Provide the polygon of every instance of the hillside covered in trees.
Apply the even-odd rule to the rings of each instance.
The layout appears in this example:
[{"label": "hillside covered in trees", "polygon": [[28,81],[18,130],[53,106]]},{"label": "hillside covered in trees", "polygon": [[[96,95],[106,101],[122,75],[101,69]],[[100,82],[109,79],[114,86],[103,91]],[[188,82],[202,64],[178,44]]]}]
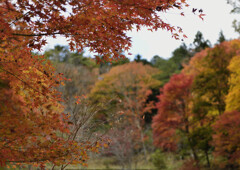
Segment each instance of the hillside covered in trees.
[{"label": "hillside covered in trees", "polygon": [[[205,39],[202,33],[198,30],[192,43],[188,44],[183,43],[172,52],[172,56],[167,59],[163,56],[154,55],[150,61],[139,54],[132,60],[126,58],[125,53],[131,48],[131,37],[127,36],[127,31],[138,30],[143,27],[147,27],[150,31],[167,30],[174,39],[183,41],[187,37],[179,26],[174,26],[164,20],[163,14],[172,9],[179,11],[179,16],[185,16],[183,9],[190,7],[185,0],[123,0],[119,1],[111,0],[92,0],[30,1],[26,0],[10,1],[0,1],[0,149],[0,169],[105,169],[133,169],[226,170],[236,170],[240,168],[240,39],[226,39],[223,32],[219,32],[219,38],[215,44]],[[46,37],[57,38],[57,35],[63,35],[69,42],[68,46],[57,45],[53,48],[41,52],[42,47],[47,43]],[[191,8],[192,14],[202,21],[205,15],[201,8]],[[237,1],[229,1],[233,8],[232,13],[239,13]],[[95,57],[86,56],[85,48],[95,53]],[[237,33],[240,29],[238,21],[234,21],[233,25]]]},{"label": "hillside covered in trees", "polygon": [[[222,169],[229,168],[238,169],[238,147],[239,149],[238,126],[239,103],[238,86],[238,58],[240,46],[240,40],[226,40],[222,32],[217,43],[213,45],[204,38],[201,32],[197,32],[192,47],[183,44],[172,52],[172,58],[166,59],[154,55],[150,62],[137,55],[133,61],[126,58],[111,63],[105,62],[98,64],[93,58],[84,56],[84,53],[72,52],[67,47],[58,46],[45,52],[45,56],[51,60],[57,71],[62,73],[67,80],[59,89],[67,101],[65,109],[66,113],[76,110],[70,115],[73,126],[81,129],[78,133],[84,133],[78,140],[82,140],[87,137],[94,141],[99,137],[109,142],[108,146],[99,150],[98,154],[92,156],[95,160],[99,160],[103,167],[117,167],[128,168],[146,167],[167,169],[173,166],[165,157],[174,161],[178,162],[175,168],[190,169]],[[72,104],[76,96],[81,96],[77,98],[78,105]],[[92,135],[98,133],[98,137]]]}]

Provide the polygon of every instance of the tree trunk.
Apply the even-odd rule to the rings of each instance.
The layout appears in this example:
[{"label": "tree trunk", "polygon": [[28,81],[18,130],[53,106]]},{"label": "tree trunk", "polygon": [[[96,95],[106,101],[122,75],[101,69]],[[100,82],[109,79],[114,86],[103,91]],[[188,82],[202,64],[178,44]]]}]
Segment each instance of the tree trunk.
[{"label": "tree trunk", "polygon": [[210,164],[210,162],[208,152],[209,151],[205,150],[205,154],[207,162],[208,167],[212,166]]}]

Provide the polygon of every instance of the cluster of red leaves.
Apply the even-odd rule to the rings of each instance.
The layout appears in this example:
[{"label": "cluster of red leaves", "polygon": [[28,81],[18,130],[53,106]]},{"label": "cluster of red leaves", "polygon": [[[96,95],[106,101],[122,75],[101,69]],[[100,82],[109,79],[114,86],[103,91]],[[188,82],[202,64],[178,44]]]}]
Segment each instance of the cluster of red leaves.
[{"label": "cluster of red leaves", "polygon": [[[173,36],[177,39],[181,38],[182,30],[180,27],[175,28],[161,19],[161,12],[165,12],[172,8],[176,8],[180,10],[185,6],[187,6],[185,0],[153,0],[149,1],[143,0],[123,0],[119,1],[115,0],[68,0],[54,1],[50,0],[40,1],[21,0],[14,3],[7,0],[1,2],[0,6],[1,10],[0,15],[4,17],[1,18],[0,35],[4,34],[10,37],[22,36],[27,37],[35,37],[29,41],[29,46],[39,49],[46,41],[41,37],[46,36],[50,36],[63,35],[68,38],[71,49],[75,47],[81,51],[84,47],[89,47],[91,51],[97,52],[101,56],[103,55],[105,60],[109,58],[111,54],[114,57],[119,57],[119,51],[130,49],[131,44],[131,39],[126,35],[126,31],[131,31],[135,25],[139,31],[141,26],[147,26],[150,30],[165,29],[171,31]],[[157,7],[161,7],[161,11],[156,10]],[[21,29],[12,29],[12,27],[18,27]]]},{"label": "cluster of red leaves", "polygon": [[188,118],[191,113],[191,110],[187,104],[191,101],[191,91],[190,91],[192,83],[192,77],[182,74],[177,74],[172,76],[169,82],[162,89],[162,93],[159,97],[159,102],[155,105],[158,109],[157,115],[153,117],[153,124],[152,124],[154,140],[154,144],[159,147],[165,150],[176,150],[177,148],[176,144],[177,144],[176,130],[180,130],[184,131],[189,130],[185,128],[190,125],[188,123]]},{"label": "cluster of red leaves", "polygon": [[[214,151],[217,156],[222,156],[226,158],[227,158],[228,163],[233,164],[240,161],[240,137],[239,133],[240,129],[240,112],[236,111],[231,111],[233,112],[226,112],[220,116],[216,122],[213,127],[216,133],[213,136],[213,141],[212,143],[215,148],[215,151]],[[225,163],[227,162],[223,162],[221,163]]]},{"label": "cluster of red leaves", "polygon": [[[182,74],[176,76],[179,78],[177,79],[175,74],[170,80],[170,82],[165,85],[159,98],[160,101],[157,105],[158,113],[153,120],[153,129],[155,145],[164,149],[168,149],[172,150],[176,149],[176,131],[180,131],[185,133],[187,137],[200,125],[204,127],[204,125],[211,126],[214,132],[208,131],[213,139],[208,145],[215,148],[213,152],[217,161],[221,160],[224,168],[233,167],[239,167],[240,154],[239,135],[239,118],[240,114],[238,109],[239,103],[236,96],[239,90],[238,85],[238,72],[236,71],[239,66],[236,59],[239,54],[240,44],[240,40],[230,40],[217,45],[213,48],[208,48],[198,53],[192,58],[187,66],[182,70]],[[205,105],[201,105],[198,100],[211,104]],[[192,168],[187,163],[182,169]],[[198,117],[201,112],[205,114],[203,117]],[[231,100],[226,100],[229,96]],[[191,88],[192,81],[194,83]],[[182,76],[185,74],[189,76]],[[198,103],[200,106],[196,107]],[[196,134],[200,136],[202,134]],[[196,150],[201,150],[197,148]]]}]

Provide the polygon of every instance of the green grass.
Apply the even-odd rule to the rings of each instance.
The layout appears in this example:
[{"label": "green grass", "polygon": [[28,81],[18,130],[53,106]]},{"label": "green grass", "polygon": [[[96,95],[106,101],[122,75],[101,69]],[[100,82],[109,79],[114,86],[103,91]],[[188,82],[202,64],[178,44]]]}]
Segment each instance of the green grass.
[{"label": "green grass", "polygon": [[[105,170],[118,169],[122,169],[121,165],[120,165],[114,157],[103,157],[94,155],[87,163],[88,163],[88,167],[84,167],[80,165],[68,165],[65,169],[85,170],[89,170],[92,169],[96,170],[98,169]],[[163,170],[177,170],[181,167],[182,163],[182,161],[180,160],[176,160],[174,154],[168,153],[164,153],[164,161],[166,165],[167,168]],[[138,157],[133,159],[138,159],[137,166],[133,164],[131,165],[132,169],[141,169],[156,170],[156,169],[151,161],[151,157],[149,154],[147,158],[148,160],[148,162],[143,161],[143,155],[138,155]],[[28,170],[28,165],[27,165],[23,168],[16,167],[18,168],[13,168],[10,166],[12,168],[1,168],[0,166],[0,170]],[[36,167],[32,167],[32,170],[37,170],[37,168]],[[51,169],[51,166],[47,166],[47,169]],[[57,170],[61,168],[57,167],[55,169]]]},{"label": "green grass", "polygon": [[[121,164],[120,166],[114,158],[115,157],[97,157],[95,156],[88,161],[88,167],[83,167],[79,165],[70,165],[65,169],[82,169],[86,170],[95,169],[102,169],[106,170],[115,169],[122,169]],[[168,153],[167,152],[164,156],[164,161],[166,164],[166,166],[167,168],[163,170],[177,170],[181,167],[182,163],[182,160],[176,160],[176,157],[175,159],[174,154]],[[150,159],[150,156],[148,156],[148,160],[150,160],[146,163],[145,161],[139,161],[137,164],[136,168],[134,164],[131,165],[132,169],[136,169],[157,170],[157,168],[155,168]]]}]

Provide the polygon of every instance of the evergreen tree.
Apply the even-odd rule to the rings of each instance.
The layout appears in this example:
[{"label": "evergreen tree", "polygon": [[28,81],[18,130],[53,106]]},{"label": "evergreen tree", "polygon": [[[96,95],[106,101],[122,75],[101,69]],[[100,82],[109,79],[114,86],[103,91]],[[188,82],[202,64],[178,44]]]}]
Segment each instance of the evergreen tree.
[{"label": "evergreen tree", "polygon": [[193,43],[195,47],[195,52],[199,52],[204,49],[208,47],[211,47],[211,44],[209,40],[205,40],[202,33],[201,33],[199,30],[195,36],[195,38],[193,42]]}]

